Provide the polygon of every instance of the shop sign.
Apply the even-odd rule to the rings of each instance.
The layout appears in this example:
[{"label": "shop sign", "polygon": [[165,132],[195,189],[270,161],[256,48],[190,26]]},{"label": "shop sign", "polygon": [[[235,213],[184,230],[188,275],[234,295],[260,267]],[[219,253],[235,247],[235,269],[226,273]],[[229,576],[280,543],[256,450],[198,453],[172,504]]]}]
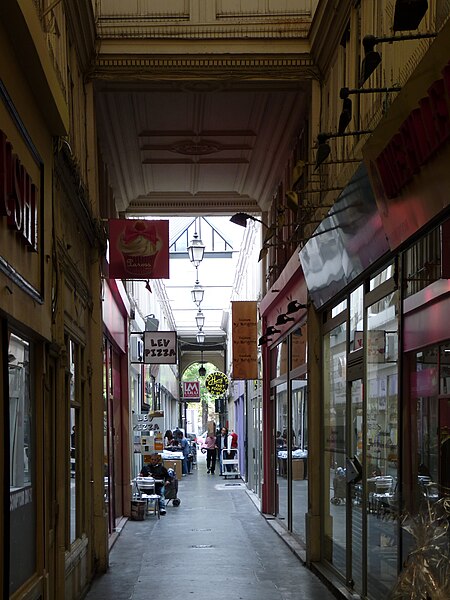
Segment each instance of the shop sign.
[{"label": "shop sign", "polygon": [[175,331],[159,331],[155,332],[144,332],[144,363],[149,364],[176,364],[177,360],[177,336]]},{"label": "shop sign", "polygon": [[161,432],[164,426],[164,417],[152,417],[151,413],[145,414],[135,414],[134,412],[132,421],[133,423],[133,431],[149,432],[151,431],[156,433]]},{"label": "shop sign", "polygon": [[205,385],[207,389],[212,395],[217,396],[223,394],[227,390],[229,383],[228,377],[223,373],[218,371],[212,373],[207,377],[205,381]]},{"label": "shop sign", "polygon": [[238,380],[254,380],[258,378],[257,344],[257,306],[255,301],[232,301],[232,341],[233,363],[233,379]]},{"label": "shop sign", "polygon": [[7,226],[17,234],[20,241],[29,251],[37,252],[37,229],[38,225],[37,212],[37,202],[38,194],[37,189],[30,176],[16,154],[14,154],[12,145],[7,139],[6,134],[0,130],[0,217],[6,217]]},{"label": "shop sign", "polygon": [[195,401],[200,401],[200,381],[183,381],[183,399],[188,402]]},{"label": "shop sign", "polygon": [[123,219],[109,219],[109,277],[113,279],[169,279],[169,220]]},{"label": "shop sign", "polygon": [[375,161],[387,199],[397,198],[401,191],[444,144],[450,137],[450,63],[442,70],[443,78],[434,82],[427,91],[427,95],[419,101],[419,107],[412,111]]}]

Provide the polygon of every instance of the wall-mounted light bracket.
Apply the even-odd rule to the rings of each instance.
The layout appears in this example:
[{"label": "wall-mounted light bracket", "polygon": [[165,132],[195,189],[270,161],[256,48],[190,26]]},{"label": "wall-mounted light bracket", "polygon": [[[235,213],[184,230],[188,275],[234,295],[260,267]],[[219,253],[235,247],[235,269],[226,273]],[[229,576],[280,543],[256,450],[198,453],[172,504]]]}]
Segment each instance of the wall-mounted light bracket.
[{"label": "wall-mounted light bracket", "polygon": [[345,132],[339,132],[319,133],[317,137],[318,146],[317,148],[316,163],[315,170],[327,159],[330,154],[331,149],[327,141],[332,138],[343,137],[358,136],[372,133],[372,130],[357,130],[359,131]]},{"label": "wall-mounted light bracket", "polygon": [[351,121],[352,115],[352,102],[348,95],[355,94],[378,93],[387,93],[398,92],[402,89],[396,85],[392,87],[357,89],[352,89],[345,87],[341,88],[340,93],[340,97],[343,101],[343,108],[339,118],[338,133],[343,134],[345,130]]},{"label": "wall-mounted light bracket", "polygon": [[361,70],[359,84],[361,88],[364,83],[372,74],[381,62],[381,57],[379,53],[374,50],[375,45],[380,43],[415,40],[422,39],[428,39],[436,37],[437,33],[425,33],[421,34],[414,34],[398,36],[378,37],[371,35],[367,35],[364,37],[362,42],[365,55],[361,65]]},{"label": "wall-mounted light bracket", "polygon": [[378,93],[386,93],[397,92],[401,91],[401,87],[397,86],[393,86],[391,87],[365,88],[363,89],[352,89],[345,87],[341,88],[340,93],[340,98],[344,100],[350,95],[355,94]]},{"label": "wall-mounted light bracket", "polygon": [[261,224],[267,228],[268,228],[268,225],[258,218],[251,215],[247,213],[240,212],[235,214],[230,218],[230,222],[245,227],[247,226],[247,221],[250,220],[261,223]]}]

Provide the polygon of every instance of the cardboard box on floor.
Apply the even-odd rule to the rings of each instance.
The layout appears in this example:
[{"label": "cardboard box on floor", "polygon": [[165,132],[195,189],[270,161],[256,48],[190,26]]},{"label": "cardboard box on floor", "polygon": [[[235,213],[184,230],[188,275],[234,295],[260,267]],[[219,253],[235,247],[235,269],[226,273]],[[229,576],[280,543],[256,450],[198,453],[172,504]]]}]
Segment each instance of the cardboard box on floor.
[{"label": "cardboard box on floor", "polygon": [[164,467],[167,469],[171,468],[175,470],[176,475],[178,479],[181,479],[182,475],[182,460],[180,459],[164,459],[163,462]]},{"label": "cardboard box on floor", "polygon": [[292,462],[292,479],[295,480],[303,480],[304,478],[304,460],[302,459],[294,459]]}]

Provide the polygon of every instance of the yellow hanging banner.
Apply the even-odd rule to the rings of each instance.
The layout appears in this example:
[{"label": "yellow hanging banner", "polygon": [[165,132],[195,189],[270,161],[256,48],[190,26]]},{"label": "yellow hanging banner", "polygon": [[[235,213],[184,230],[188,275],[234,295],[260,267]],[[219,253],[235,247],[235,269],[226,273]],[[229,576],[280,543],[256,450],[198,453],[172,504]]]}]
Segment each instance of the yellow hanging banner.
[{"label": "yellow hanging banner", "polygon": [[258,379],[257,340],[257,305],[256,301],[232,301],[232,340],[233,362],[233,379],[238,380],[253,380]]}]

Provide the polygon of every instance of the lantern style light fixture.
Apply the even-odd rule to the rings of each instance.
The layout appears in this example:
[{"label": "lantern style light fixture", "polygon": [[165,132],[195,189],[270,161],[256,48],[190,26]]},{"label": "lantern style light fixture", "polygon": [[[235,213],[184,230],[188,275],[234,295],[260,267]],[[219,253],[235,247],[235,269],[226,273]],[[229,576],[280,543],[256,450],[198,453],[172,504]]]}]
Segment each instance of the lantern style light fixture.
[{"label": "lantern style light fixture", "polygon": [[196,224],[196,218],[195,221],[195,231],[192,239],[189,246],[187,248],[189,259],[194,265],[197,268],[204,258],[205,246],[202,241],[199,237],[197,233]]},{"label": "lantern style light fixture", "polygon": [[196,338],[198,343],[204,343],[205,339],[205,335],[203,331],[200,328],[197,333],[197,334]]},{"label": "lantern style light fixture", "polygon": [[205,321],[205,317],[201,310],[199,309],[195,319],[196,319],[196,323],[198,328],[201,329],[203,328]]},{"label": "lantern style light fixture", "polygon": [[203,300],[204,294],[204,290],[202,286],[200,284],[198,278],[198,272],[197,274],[197,278],[194,286],[191,292],[193,302],[199,307],[200,307],[200,305]]}]

